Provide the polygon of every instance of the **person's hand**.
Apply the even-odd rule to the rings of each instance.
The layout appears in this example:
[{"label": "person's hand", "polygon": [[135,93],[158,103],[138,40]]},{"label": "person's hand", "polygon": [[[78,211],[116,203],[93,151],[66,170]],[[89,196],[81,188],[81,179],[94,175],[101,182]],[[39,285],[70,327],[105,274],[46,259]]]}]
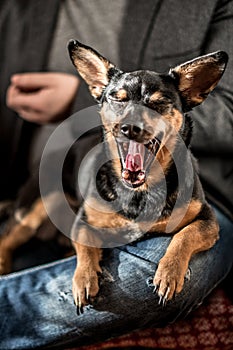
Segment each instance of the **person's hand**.
[{"label": "person's hand", "polygon": [[23,118],[28,121],[40,124],[58,121],[66,117],[79,87],[79,79],[74,75],[62,73],[47,73],[41,72],[39,73],[25,73],[13,75],[11,79],[11,83],[7,91],[6,102],[8,107],[14,110]]}]

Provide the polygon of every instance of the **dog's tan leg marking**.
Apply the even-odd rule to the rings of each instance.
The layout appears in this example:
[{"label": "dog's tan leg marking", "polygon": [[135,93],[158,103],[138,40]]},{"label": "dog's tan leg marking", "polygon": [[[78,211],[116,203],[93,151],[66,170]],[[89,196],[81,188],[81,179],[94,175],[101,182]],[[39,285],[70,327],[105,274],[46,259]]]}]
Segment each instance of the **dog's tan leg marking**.
[{"label": "dog's tan leg marking", "polygon": [[[178,222],[178,226],[174,226],[173,234],[189,224],[190,223],[196,218],[200,211],[202,206],[201,202],[197,200],[192,200],[189,205],[188,207],[174,209],[174,215],[175,219],[180,218],[180,222]],[[150,223],[144,223],[144,225],[148,225],[148,231],[153,232],[161,232],[165,234],[168,223],[170,223],[171,225],[170,219],[171,220],[170,216],[167,218],[165,218],[158,221],[150,225]]]},{"label": "dog's tan leg marking", "polygon": [[1,237],[0,242],[0,274],[5,274],[11,272],[11,260],[13,251],[29,240],[36,232],[36,231],[46,218],[47,214],[45,210],[41,199],[37,199],[34,203],[30,211],[24,216],[20,222],[13,225],[8,232]]},{"label": "dog's tan leg marking", "polygon": [[[73,279],[73,294],[76,305],[80,308],[87,303],[88,296],[93,297],[97,294],[99,289],[98,282],[98,274],[101,270],[99,263],[101,259],[101,248],[96,248],[101,246],[100,238],[96,237],[89,229],[87,226],[84,225],[72,234],[73,244],[77,254],[77,265]],[[101,230],[101,228],[118,228],[123,227],[129,223],[129,220],[118,214],[110,211],[110,209],[107,205],[100,203],[94,198],[88,198],[84,204],[84,207],[87,224]]]},{"label": "dog's tan leg marking", "polygon": [[154,278],[154,285],[158,287],[158,294],[163,297],[166,295],[167,300],[171,299],[175,293],[178,293],[182,290],[185,276],[191,256],[196,253],[210,248],[214,245],[218,238],[218,224],[213,220],[196,220],[175,234],[163,258],[160,260],[159,265]]},{"label": "dog's tan leg marking", "polygon": [[[98,273],[102,272],[101,268],[99,264],[102,255],[102,251],[100,248],[85,246],[77,242],[73,242],[74,247],[77,255],[77,265],[74,274],[72,284],[73,282],[72,292],[73,290],[73,295],[76,306],[80,307],[80,308],[88,302],[89,297],[93,297],[96,296],[99,290],[98,279]],[[87,229],[84,227],[80,229],[79,235],[84,235],[88,234]]]},{"label": "dog's tan leg marking", "polygon": [[[186,226],[190,223],[196,218],[200,211],[202,206],[201,202],[197,200],[192,200],[189,205],[188,207],[174,209],[174,216],[176,219],[179,218],[181,219],[177,221],[179,225],[173,225],[174,228],[173,231],[168,233],[169,234],[177,232],[181,229]],[[163,218],[155,222],[142,222],[138,223],[138,224],[140,228],[143,232],[164,233],[166,233],[166,230],[168,223],[172,225],[171,216]]]}]

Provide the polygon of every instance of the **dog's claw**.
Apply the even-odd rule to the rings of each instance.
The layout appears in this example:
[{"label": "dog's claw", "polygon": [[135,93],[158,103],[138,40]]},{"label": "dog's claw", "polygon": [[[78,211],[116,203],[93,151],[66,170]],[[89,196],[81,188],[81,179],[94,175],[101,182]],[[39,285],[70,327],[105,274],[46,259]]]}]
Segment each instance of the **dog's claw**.
[{"label": "dog's claw", "polygon": [[[169,299],[170,288],[168,286],[166,290],[164,293],[162,293],[158,292],[159,302],[158,300],[158,305],[163,305],[161,306],[165,307]],[[157,286],[155,288],[159,289],[157,287]]]},{"label": "dog's claw", "polygon": [[73,295],[75,301],[77,313],[77,315],[79,315],[83,314],[86,306],[90,304],[91,304],[91,299],[97,295],[99,289],[98,284],[98,278],[96,270],[95,272],[92,268],[86,269],[82,269],[84,268],[77,267],[73,278],[73,285],[72,289]]},{"label": "dog's claw", "polygon": [[87,304],[90,304],[91,302],[90,298],[91,299],[89,292],[89,288],[87,288],[86,291],[86,298]]},{"label": "dog's claw", "polygon": [[159,285],[155,285],[153,291],[154,294],[158,291]]},{"label": "dog's claw", "polygon": [[158,305],[161,305],[163,299],[163,295],[159,295],[159,298]]},{"label": "dog's claw", "polygon": [[82,304],[79,308],[80,315],[81,314],[83,314],[84,310],[84,308]]},{"label": "dog's claw", "polygon": [[168,286],[165,293],[160,293],[159,290],[159,284],[155,284],[154,287],[153,292],[154,294],[157,293],[159,298],[158,305],[162,305],[164,308],[166,305],[168,300],[168,296],[170,291],[170,289]]},{"label": "dog's claw", "polygon": [[84,304],[83,306],[82,302],[79,301],[78,305],[77,306],[77,314],[78,316],[82,314],[83,314],[84,310]]},{"label": "dog's claw", "polygon": [[167,299],[166,296],[163,297],[162,306],[165,307],[167,303]]},{"label": "dog's claw", "polygon": [[159,295],[159,298],[158,305],[162,305],[160,306],[165,307],[167,303],[167,297],[162,295]]},{"label": "dog's claw", "polygon": [[166,302],[167,303],[170,291],[171,290],[170,287],[167,287],[166,293],[165,293],[163,302],[163,306],[166,306]]}]

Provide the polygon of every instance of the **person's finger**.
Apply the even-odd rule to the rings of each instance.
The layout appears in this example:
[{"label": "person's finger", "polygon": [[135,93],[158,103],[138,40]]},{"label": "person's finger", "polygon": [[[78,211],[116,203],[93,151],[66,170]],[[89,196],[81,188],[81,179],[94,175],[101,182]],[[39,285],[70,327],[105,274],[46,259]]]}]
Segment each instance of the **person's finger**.
[{"label": "person's finger", "polygon": [[15,100],[15,96],[18,94],[18,90],[14,85],[10,85],[7,90],[6,95],[6,104],[9,108],[14,109],[16,108],[14,100]]},{"label": "person's finger", "polygon": [[11,83],[16,86],[20,89],[24,90],[30,90],[39,89],[51,84],[54,78],[54,74],[52,73],[46,73],[40,72],[38,73],[26,73],[16,74],[11,77]]},{"label": "person's finger", "polygon": [[39,111],[46,107],[45,106],[47,100],[44,90],[40,90],[32,93],[24,92],[18,89],[13,86],[8,87],[7,96],[7,105],[8,107],[18,111],[18,110],[22,108],[27,109],[37,110]]},{"label": "person's finger", "polygon": [[26,108],[22,108],[17,111],[17,112],[19,116],[25,120],[39,124],[42,124],[40,125],[47,123],[47,120],[43,120],[43,114],[39,111],[34,110]]}]

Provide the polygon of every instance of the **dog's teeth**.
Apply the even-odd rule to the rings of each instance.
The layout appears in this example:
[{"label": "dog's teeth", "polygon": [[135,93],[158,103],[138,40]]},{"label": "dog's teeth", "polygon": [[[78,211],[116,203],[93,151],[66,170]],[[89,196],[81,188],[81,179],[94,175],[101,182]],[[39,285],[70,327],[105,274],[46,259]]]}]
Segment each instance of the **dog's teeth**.
[{"label": "dog's teeth", "polygon": [[128,147],[127,143],[123,143],[123,148],[126,153],[128,149]]},{"label": "dog's teeth", "polygon": [[145,179],[145,171],[141,171],[138,175],[137,177],[139,178],[137,179],[141,181]]},{"label": "dog's teeth", "polygon": [[125,168],[122,172],[122,178],[127,179],[130,177],[129,171],[126,169]]},{"label": "dog's teeth", "polygon": [[153,144],[151,140],[150,140],[148,144],[148,149],[151,151],[153,147]]}]

